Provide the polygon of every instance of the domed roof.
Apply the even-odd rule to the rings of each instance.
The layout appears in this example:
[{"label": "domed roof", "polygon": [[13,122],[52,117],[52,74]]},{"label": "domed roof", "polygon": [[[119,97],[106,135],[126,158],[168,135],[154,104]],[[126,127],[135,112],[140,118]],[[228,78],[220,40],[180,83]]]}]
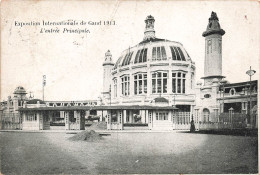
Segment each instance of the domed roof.
[{"label": "domed roof", "polygon": [[25,87],[19,86],[15,89],[14,94],[27,94],[25,89],[23,88]]},{"label": "domed roof", "polygon": [[40,104],[45,104],[45,102],[39,99],[33,99],[31,100],[30,100],[26,103],[29,104],[37,104],[38,100]]},{"label": "domed roof", "polygon": [[155,37],[154,24],[154,19],[150,14],[146,19],[145,21],[146,25],[143,40],[136,45],[127,49],[123,51],[121,55],[116,62],[114,68],[115,69],[118,67],[126,66],[132,64],[144,63],[150,61],[167,61],[165,60],[171,61],[169,60],[178,61],[190,61],[193,63],[190,57],[187,52],[184,48],[182,44],[178,42],[168,40]]}]

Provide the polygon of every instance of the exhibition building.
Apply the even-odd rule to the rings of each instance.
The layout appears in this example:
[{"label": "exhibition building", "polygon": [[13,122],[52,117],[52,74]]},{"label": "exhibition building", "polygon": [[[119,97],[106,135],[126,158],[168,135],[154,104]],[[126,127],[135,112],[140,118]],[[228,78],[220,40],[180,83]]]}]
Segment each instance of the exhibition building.
[{"label": "exhibition building", "polygon": [[196,65],[185,48],[180,42],[159,38],[155,35],[155,19],[152,15],[147,16],[144,22],[145,27],[143,39],[137,44],[122,51],[118,58],[114,59],[109,49],[105,54],[103,65],[103,91],[101,97],[96,100],[74,101],[45,101],[26,97],[27,93],[24,88],[19,86],[14,92],[14,97],[9,97],[7,101],[1,102],[1,129],[41,130],[50,129],[53,125],[62,126],[67,130],[84,130],[89,121],[106,123],[106,129],[111,130],[137,129],[158,130],[189,130],[192,122],[194,123],[197,130],[231,129],[238,128],[258,128],[257,101],[258,88],[257,85],[257,80],[251,81],[251,77],[256,72],[250,69],[248,73],[250,77],[250,81],[245,82],[229,83],[222,74],[222,37],[226,33],[221,27],[216,13],[212,12],[207,25],[206,30],[201,34],[205,39],[204,76],[200,77],[202,81],[195,82],[196,70]]}]

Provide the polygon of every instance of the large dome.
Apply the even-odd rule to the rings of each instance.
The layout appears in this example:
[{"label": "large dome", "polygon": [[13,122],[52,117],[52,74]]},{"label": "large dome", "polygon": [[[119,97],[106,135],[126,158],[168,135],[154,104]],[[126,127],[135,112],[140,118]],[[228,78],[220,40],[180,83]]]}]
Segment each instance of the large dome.
[{"label": "large dome", "polygon": [[145,20],[146,25],[143,40],[138,44],[132,47],[130,47],[123,51],[121,55],[116,62],[114,69],[122,67],[125,67],[129,65],[136,65],[141,63],[141,64],[149,62],[156,62],[160,61],[165,62],[175,62],[179,64],[183,63],[184,62],[191,62],[191,59],[187,52],[184,48],[182,44],[178,42],[172,41],[166,39],[162,39],[155,37],[155,33],[154,26],[155,19],[150,14]]},{"label": "large dome", "polygon": [[154,39],[145,40],[141,42],[135,46],[127,49],[123,51],[121,55],[116,62],[114,69],[127,66],[130,65],[136,65],[141,63],[154,62],[159,62],[157,61],[166,62],[175,62],[180,64],[186,62],[191,62],[191,59],[187,52],[184,48],[182,44],[178,42],[170,41],[165,39],[153,38]]},{"label": "large dome", "polygon": [[[143,40],[136,45],[128,48],[122,52],[115,64],[112,64],[107,55],[104,64],[104,75],[110,74],[104,78],[104,92],[111,93],[111,103],[114,104],[130,105],[135,104],[141,105],[142,104],[150,105],[150,102],[157,97],[164,98],[170,102],[169,105],[174,104],[191,105],[194,101],[193,97],[189,95],[194,93],[195,64],[191,59],[187,52],[181,43],[164,39],[157,38],[155,35],[154,24],[155,20],[150,14],[145,20],[145,28]],[[174,94],[178,94],[178,98],[182,98],[175,103],[175,98]]]}]

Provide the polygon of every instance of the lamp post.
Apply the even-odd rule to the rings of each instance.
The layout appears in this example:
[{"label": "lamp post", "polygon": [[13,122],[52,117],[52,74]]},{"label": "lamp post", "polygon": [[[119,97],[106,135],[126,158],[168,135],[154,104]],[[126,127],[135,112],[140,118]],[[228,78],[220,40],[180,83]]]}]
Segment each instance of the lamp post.
[{"label": "lamp post", "polygon": [[251,93],[251,78],[256,72],[256,71],[251,69],[251,67],[250,65],[250,70],[247,71],[246,74],[249,75],[250,79],[250,84],[249,89],[250,97],[249,95],[250,100],[249,107],[249,112],[250,124],[252,124],[251,113],[252,104]]},{"label": "lamp post", "polygon": [[[222,89],[223,95],[222,99],[221,112],[224,113],[224,101],[225,87],[224,86],[227,82],[227,80],[224,80],[224,79],[220,81],[220,86],[222,86]],[[221,91],[220,90],[220,92],[221,92]]]}]

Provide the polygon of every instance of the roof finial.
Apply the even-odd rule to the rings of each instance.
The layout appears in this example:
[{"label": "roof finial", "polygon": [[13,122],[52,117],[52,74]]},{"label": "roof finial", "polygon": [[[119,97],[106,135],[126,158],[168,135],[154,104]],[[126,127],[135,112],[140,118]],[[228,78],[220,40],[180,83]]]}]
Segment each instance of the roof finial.
[{"label": "roof finial", "polygon": [[202,36],[205,37],[212,34],[217,34],[224,35],[225,33],[226,32],[222,29],[221,28],[219,22],[219,20],[216,13],[212,11],[211,15],[209,19],[209,22],[207,28],[205,32],[203,32]]},{"label": "roof finial", "polygon": [[154,25],[155,20],[153,16],[149,15],[145,20],[146,25],[145,28],[144,36],[144,40],[154,39],[155,38],[155,34]]}]

